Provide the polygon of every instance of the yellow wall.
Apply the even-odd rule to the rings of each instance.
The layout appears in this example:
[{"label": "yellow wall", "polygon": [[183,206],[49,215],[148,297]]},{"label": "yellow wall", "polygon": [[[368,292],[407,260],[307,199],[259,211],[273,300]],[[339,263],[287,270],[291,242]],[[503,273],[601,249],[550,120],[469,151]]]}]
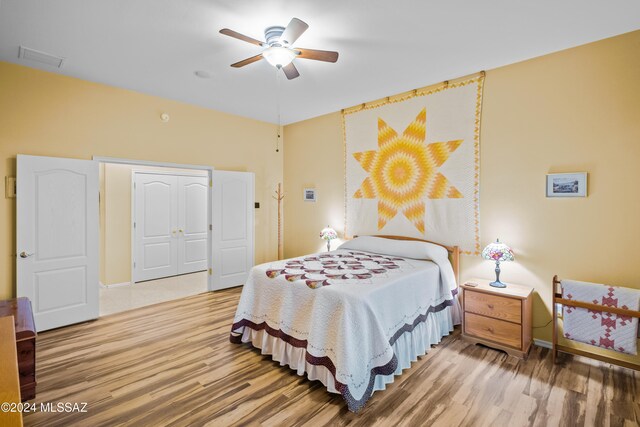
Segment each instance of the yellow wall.
[{"label": "yellow wall", "polygon": [[131,237],[132,211],[131,200],[132,171],[146,171],[164,173],[176,173],[208,176],[207,172],[202,170],[189,170],[173,168],[162,168],[123,164],[101,164],[102,176],[104,185],[101,191],[101,224],[105,224],[101,229],[101,282],[106,285],[120,284],[131,281],[132,241]]},{"label": "yellow wall", "polygon": [[[516,262],[503,264],[502,280],[534,285],[537,293],[534,303],[534,326],[544,326],[550,319],[551,280],[554,274],[569,278],[640,288],[640,191],[636,188],[640,180],[640,54],[640,30],[620,36],[488,71],[485,82],[481,138],[481,171],[480,194],[481,240],[483,246],[499,236],[515,250]],[[340,112],[285,126],[285,186],[288,196],[285,200],[285,257],[316,251],[323,246],[317,234],[326,221],[338,230],[343,230],[344,183],[343,146]],[[577,199],[549,199],[545,197],[545,173],[585,171],[589,173],[589,197]],[[461,262],[463,280],[474,276],[493,278],[493,264],[476,257],[464,256]],[[315,186],[320,191],[317,204],[304,204],[301,193],[304,186]],[[550,340],[551,330],[549,326],[534,329],[535,338]]]},{"label": "yellow wall", "polygon": [[[341,113],[334,113],[309,120],[286,126],[284,130],[285,149],[284,185],[285,197],[283,201],[285,221],[284,226],[284,256],[287,258],[307,253],[314,253],[326,248],[326,242],[319,238],[320,231],[328,225],[334,228],[341,238],[344,227],[344,151],[342,141]],[[316,188],[317,202],[303,202],[303,192],[305,188]],[[339,243],[334,239],[331,246],[336,247]]]},{"label": "yellow wall", "polygon": [[[256,173],[256,201],[261,202],[261,208],[256,210],[256,263],[277,258],[276,204],[272,203],[271,194],[278,182],[282,181],[282,148],[279,154],[275,152],[276,125],[261,122],[161,98],[6,63],[0,61],[0,176],[16,176],[15,156],[19,153],[25,154],[90,159],[93,155],[178,163],[209,165],[222,170],[250,171]],[[0,250],[0,298],[8,298],[15,294],[15,199],[2,198],[0,227],[2,239]],[[158,119],[162,111],[169,113],[171,118],[167,124]]]}]

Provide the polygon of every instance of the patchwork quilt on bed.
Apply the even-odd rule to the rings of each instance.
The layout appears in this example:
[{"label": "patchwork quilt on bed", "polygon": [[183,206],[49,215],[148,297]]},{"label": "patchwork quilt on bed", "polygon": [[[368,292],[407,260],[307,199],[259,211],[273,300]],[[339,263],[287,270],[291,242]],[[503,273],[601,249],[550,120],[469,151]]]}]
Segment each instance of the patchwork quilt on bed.
[{"label": "patchwork quilt on bed", "polygon": [[339,283],[349,283],[349,281],[357,281],[361,283],[368,279],[372,279],[374,275],[386,274],[391,270],[400,268],[399,262],[405,262],[403,258],[358,252],[338,253],[330,253],[311,256],[286,261],[283,269],[273,269],[266,272],[267,277],[275,278],[282,274],[288,282],[303,280],[308,287],[313,289]]},{"label": "patchwork quilt on bed", "polygon": [[304,348],[306,363],[325,366],[335,379],[335,388],[344,398],[351,412],[360,409],[372,395],[376,375],[391,375],[399,364],[391,346],[403,333],[411,331],[432,313],[444,310],[453,303],[457,289],[450,263],[439,268],[435,262],[418,260],[353,250],[340,250],[265,264],[254,267],[243,290],[232,328],[231,341],[237,343],[250,341],[246,328],[256,331],[263,331],[297,348]]}]

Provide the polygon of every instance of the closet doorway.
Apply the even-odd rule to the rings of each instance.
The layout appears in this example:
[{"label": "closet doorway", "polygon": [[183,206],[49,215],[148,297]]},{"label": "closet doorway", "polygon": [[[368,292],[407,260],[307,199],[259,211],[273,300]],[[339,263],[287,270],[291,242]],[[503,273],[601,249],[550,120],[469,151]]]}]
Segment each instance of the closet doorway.
[{"label": "closet doorway", "polygon": [[209,223],[209,170],[105,162],[100,164],[101,201],[100,205],[101,249],[101,267],[100,310],[101,316],[206,292],[208,288],[209,249],[210,245]]}]

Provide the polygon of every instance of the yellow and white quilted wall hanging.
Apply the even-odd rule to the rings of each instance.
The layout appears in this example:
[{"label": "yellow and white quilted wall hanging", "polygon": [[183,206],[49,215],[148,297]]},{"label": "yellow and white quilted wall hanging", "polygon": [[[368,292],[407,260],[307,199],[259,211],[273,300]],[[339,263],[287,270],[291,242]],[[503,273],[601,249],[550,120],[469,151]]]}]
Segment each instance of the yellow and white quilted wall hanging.
[{"label": "yellow and white quilted wall hanging", "polygon": [[476,254],[480,252],[479,231],[479,141],[483,75],[463,81],[415,92],[407,97],[344,111],[345,155],[346,225],[345,236],[378,234],[410,236],[450,245],[458,245],[463,253]]}]

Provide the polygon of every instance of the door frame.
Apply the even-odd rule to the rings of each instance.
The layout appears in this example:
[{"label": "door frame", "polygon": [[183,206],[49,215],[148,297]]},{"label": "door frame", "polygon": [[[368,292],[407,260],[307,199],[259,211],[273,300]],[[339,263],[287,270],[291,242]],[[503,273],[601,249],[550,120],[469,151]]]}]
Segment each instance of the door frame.
[{"label": "door frame", "polygon": [[[180,176],[197,177],[201,178],[208,177],[211,182],[211,174],[207,171],[207,175],[201,174],[199,175],[183,171],[179,172],[166,171],[158,170],[160,171],[141,169],[131,169],[131,222],[130,226],[132,231],[131,234],[131,284],[135,283],[134,277],[135,275],[135,270],[134,261],[136,252],[136,240],[134,231],[134,223],[136,218],[135,201],[135,190],[134,186],[135,182],[135,174],[146,174],[161,175]],[[209,186],[209,191],[207,194],[207,209],[210,210],[209,206],[211,199],[211,186]],[[210,238],[212,230],[208,230],[207,245],[210,246]],[[207,269],[211,268],[211,260],[208,259],[207,264]],[[210,226],[212,224],[211,220],[208,218]],[[208,258],[210,258],[209,249],[208,250]],[[202,169],[198,169],[199,171],[203,171]]]},{"label": "door frame", "polygon": [[[119,158],[99,156],[93,156],[92,159],[99,163],[124,164],[138,166],[145,166],[171,168],[185,169],[202,170],[207,171],[207,176],[209,181],[209,185],[207,209],[207,220],[209,225],[207,233],[207,268],[208,272],[207,285],[208,292],[213,289],[212,262],[212,250],[211,246],[212,238],[212,223],[213,225],[212,206],[211,201],[213,196],[212,187],[212,173],[215,168],[211,166],[184,164],[168,162],[149,161],[132,159]],[[131,266],[131,280],[133,284],[133,254],[132,252]],[[134,237],[132,232],[132,249]],[[132,171],[132,180],[133,178],[133,169]],[[132,199],[133,201],[133,192]]]}]

